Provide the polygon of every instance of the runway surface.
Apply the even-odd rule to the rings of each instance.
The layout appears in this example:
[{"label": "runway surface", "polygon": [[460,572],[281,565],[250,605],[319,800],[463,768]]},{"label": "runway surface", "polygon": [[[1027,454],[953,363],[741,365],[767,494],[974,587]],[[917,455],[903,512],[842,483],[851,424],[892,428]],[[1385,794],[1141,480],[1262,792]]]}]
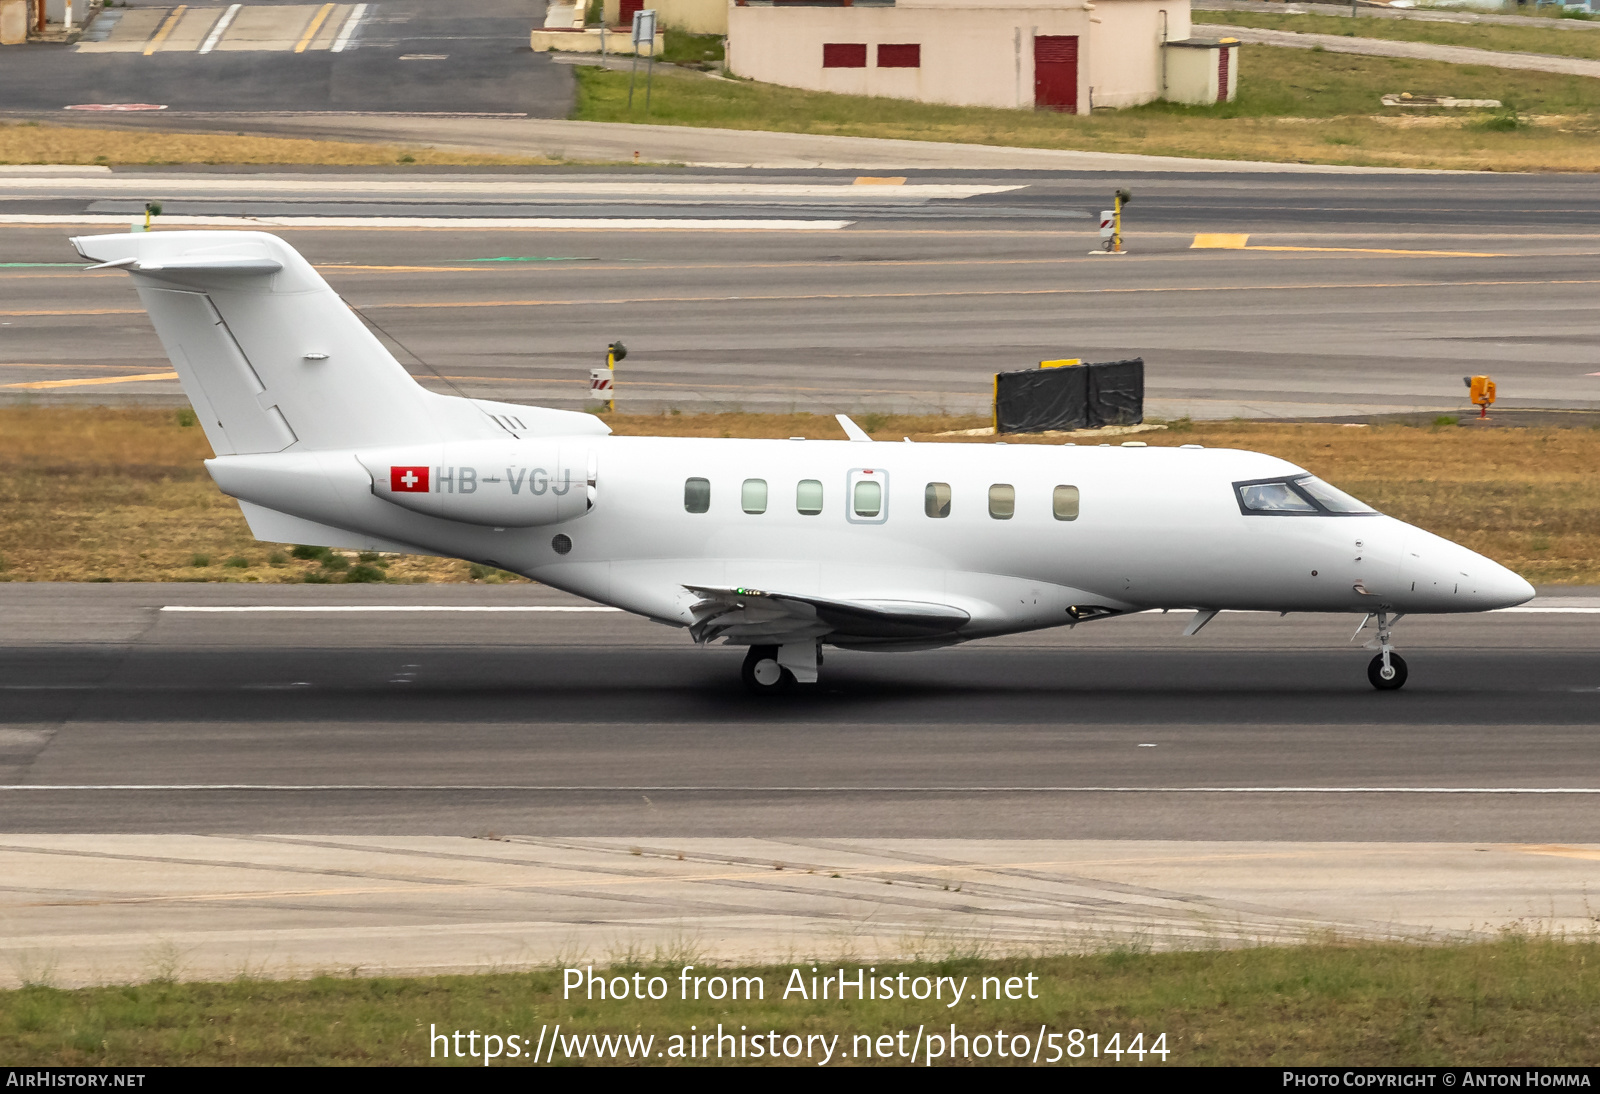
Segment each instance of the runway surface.
[{"label": "runway surface", "polygon": [[[614,338],[631,349],[617,382],[622,409],[983,411],[995,372],[1062,357],[1147,359],[1147,409],[1153,416],[1296,416],[1460,409],[1466,372],[1493,374],[1504,406],[1590,408],[1600,405],[1593,298],[1600,281],[1600,200],[1582,178],[1438,177],[1425,186],[1385,177],[1141,176],[925,172],[896,185],[864,184],[841,172],[322,172],[303,175],[121,171],[73,176],[11,174],[0,210],[0,398],[180,396],[168,363],[124,274],[80,272],[65,237],[118,229],[149,199],[161,199],[173,216],[274,228],[316,262],[335,288],[384,331],[400,360],[430,386],[559,407],[586,403],[587,372]],[[1099,208],[1118,184],[1132,184],[1127,257],[1092,257]],[[1191,250],[1200,232],[1245,235],[1249,249]]]},{"label": "runway surface", "polygon": [[1348,617],[1224,616],[1195,639],[1177,638],[1186,617],[1148,615],[910,656],[829,652],[821,684],[774,703],[744,695],[737,682],[738,649],[695,649],[682,633],[615,612],[542,610],[586,605],[541,587],[58,586],[0,585],[3,825],[8,832],[214,832],[609,835],[618,836],[1600,842],[1600,753],[1593,730],[1600,690],[1600,598],[1589,595],[1534,601],[1535,610],[1461,618],[1407,618],[1396,635],[1412,678],[1397,695],[1371,691]]},{"label": "runway surface", "polygon": [[[35,43],[9,52],[0,73],[0,100],[8,111],[60,111],[73,108],[137,105],[216,112],[260,110],[264,103],[283,113],[327,111],[469,113],[563,118],[570,112],[575,91],[571,70],[529,50],[528,32],[542,19],[544,5],[511,0],[482,0],[444,5],[417,0],[392,0],[363,4],[287,4],[263,0],[243,4],[155,5],[138,1],[104,9],[77,45]],[[107,111],[84,111],[105,118]]]},{"label": "runway surface", "polygon": [[632,963],[642,953],[655,962],[681,964],[814,961],[863,963],[1112,948],[1208,948],[1340,937],[1439,941],[1498,938],[1503,930],[1586,933],[1592,929],[1591,883],[1600,848],[1568,844],[1462,844],[804,838],[588,838],[480,833],[475,837],[318,835],[0,835],[1,986],[46,982],[61,987],[162,978],[202,979],[417,974]]}]

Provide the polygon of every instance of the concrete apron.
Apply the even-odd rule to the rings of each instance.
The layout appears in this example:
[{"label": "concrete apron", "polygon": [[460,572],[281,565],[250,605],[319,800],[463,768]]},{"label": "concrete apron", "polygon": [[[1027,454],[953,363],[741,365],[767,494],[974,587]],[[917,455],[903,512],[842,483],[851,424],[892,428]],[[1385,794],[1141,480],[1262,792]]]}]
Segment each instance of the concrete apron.
[{"label": "concrete apron", "polygon": [[271,837],[45,835],[0,837],[0,987],[40,982],[67,987],[158,978],[211,979],[502,971],[539,966],[608,963],[629,954],[672,963],[873,960],[1093,950],[1131,944],[1173,949],[1299,941],[1333,932],[1345,938],[1439,941],[1492,937],[1505,928],[1588,935],[1595,927],[1590,898],[1600,847],[1567,845],[1097,841],[646,839]]}]

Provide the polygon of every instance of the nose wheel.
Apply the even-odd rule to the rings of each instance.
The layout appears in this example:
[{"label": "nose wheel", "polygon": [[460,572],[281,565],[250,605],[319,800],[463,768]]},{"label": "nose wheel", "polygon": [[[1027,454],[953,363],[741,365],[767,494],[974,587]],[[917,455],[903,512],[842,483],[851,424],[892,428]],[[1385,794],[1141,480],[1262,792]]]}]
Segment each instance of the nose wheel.
[{"label": "nose wheel", "polygon": [[778,663],[778,646],[751,646],[744,661],[741,673],[744,684],[753,693],[765,695],[776,695],[789,690],[796,682],[795,674]]},{"label": "nose wheel", "polygon": [[1376,690],[1397,690],[1405,684],[1408,674],[1407,664],[1400,655],[1390,652],[1387,656],[1387,665],[1383,653],[1376,656],[1369,662],[1367,673],[1370,682]]},{"label": "nose wheel", "polygon": [[[1403,613],[1396,614],[1392,619],[1387,611],[1376,612],[1377,619],[1377,638],[1367,643],[1366,648],[1380,651],[1369,663],[1367,673],[1371,686],[1380,691],[1397,690],[1405,684],[1408,676],[1408,668],[1403,658],[1393,651],[1391,627],[1402,617]],[[1357,636],[1371,617],[1367,616],[1357,630]]]}]

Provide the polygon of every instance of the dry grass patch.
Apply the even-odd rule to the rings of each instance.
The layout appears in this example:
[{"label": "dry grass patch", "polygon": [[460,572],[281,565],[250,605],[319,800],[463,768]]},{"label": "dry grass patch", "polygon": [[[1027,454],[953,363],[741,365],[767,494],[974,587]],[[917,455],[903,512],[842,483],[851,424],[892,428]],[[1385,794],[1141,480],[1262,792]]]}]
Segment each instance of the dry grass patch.
[{"label": "dry grass patch", "polygon": [[[456,561],[407,556],[365,560],[341,551],[334,560],[294,558],[287,547],[256,543],[235,504],[215,487],[200,462],[211,455],[203,434],[185,411],[52,408],[0,408],[0,513],[0,580],[220,580],[265,582],[346,580],[351,572],[377,580],[504,581],[507,576]],[[1567,428],[1466,431],[1453,426],[1354,428],[1336,425],[1177,421],[1165,431],[1138,435],[1151,446],[1193,443],[1266,452],[1293,461],[1396,516],[1483,552],[1538,583],[1600,583],[1600,443],[1600,430]],[[620,435],[845,439],[831,416],[803,414],[675,414],[603,416]],[[994,438],[937,436],[987,425],[983,417],[859,414],[855,420],[877,438],[985,444]],[[1011,443],[1060,443],[1060,439],[1014,434]]]},{"label": "dry grass patch", "polygon": [[296,558],[290,545],[262,544],[253,538],[236,502],[219,491],[201,463],[214,454],[190,411],[53,408],[0,408],[0,515],[0,580],[83,581],[184,581],[285,582],[525,580],[460,561],[418,556],[369,556],[333,550]]},{"label": "dry grass patch", "polygon": [[20,123],[0,126],[0,164],[154,165],[175,164],[242,164],[376,166],[401,163],[424,165],[547,165],[558,161],[535,157],[514,157],[373,144],[239,135],[170,133],[152,130],[113,130]]}]

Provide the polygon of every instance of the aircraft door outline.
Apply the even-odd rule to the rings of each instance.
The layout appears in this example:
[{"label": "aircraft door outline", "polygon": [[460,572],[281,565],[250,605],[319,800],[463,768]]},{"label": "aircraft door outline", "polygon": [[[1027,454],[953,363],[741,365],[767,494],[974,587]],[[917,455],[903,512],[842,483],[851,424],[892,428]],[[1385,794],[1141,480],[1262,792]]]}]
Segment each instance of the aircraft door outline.
[{"label": "aircraft door outline", "polygon": [[856,468],[848,470],[845,494],[845,513],[847,521],[853,524],[882,524],[887,521],[889,513],[889,473],[881,468]]}]

